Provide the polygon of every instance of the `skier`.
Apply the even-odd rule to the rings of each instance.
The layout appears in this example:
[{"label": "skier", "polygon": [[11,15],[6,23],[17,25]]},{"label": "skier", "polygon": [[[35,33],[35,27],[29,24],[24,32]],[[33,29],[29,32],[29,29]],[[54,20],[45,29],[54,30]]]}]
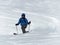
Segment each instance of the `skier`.
[{"label": "skier", "polygon": [[28,24],[31,24],[31,21],[28,22],[27,18],[25,17],[25,13],[22,13],[21,17],[18,22],[19,23],[15,24],[17,27],[20,23],[23,34],[24,33],[28,32],[24,29],[26,29]]}]

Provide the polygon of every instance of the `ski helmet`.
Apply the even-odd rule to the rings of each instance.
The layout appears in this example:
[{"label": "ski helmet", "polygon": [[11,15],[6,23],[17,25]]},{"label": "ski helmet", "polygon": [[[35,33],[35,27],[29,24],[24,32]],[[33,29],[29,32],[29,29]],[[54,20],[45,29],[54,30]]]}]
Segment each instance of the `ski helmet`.
[{"label": "ski helmet", "polygon": [[21,15],[25,17],[25,13],[21,13],[23,14]]}]

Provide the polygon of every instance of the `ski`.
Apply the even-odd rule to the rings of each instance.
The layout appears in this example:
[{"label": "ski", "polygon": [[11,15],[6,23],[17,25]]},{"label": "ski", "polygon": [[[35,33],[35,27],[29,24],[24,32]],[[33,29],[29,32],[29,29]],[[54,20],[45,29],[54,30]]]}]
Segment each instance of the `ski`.
[{"label": "ski", "polygon": [[[13,35],[20,35],[17,33],[13,33]],[[30,31],[25,31],[27,32],[22,34],[30,33],[28,32]]]},{"label": "ski", "polygon": [[19,35],[17,33],[13,33],[13,35]]}]

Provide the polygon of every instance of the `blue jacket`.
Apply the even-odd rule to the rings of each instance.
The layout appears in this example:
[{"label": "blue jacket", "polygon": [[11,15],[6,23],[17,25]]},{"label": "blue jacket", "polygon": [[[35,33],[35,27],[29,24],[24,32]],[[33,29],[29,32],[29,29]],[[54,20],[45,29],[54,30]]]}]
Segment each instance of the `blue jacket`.
[{"label": "blue jacket", "polygon": [[20,23],[22,27],[23,26],[25,25],[25,27],[28,23],[28,20],[25,18],[20,18],[17,24],[19,25]]}]

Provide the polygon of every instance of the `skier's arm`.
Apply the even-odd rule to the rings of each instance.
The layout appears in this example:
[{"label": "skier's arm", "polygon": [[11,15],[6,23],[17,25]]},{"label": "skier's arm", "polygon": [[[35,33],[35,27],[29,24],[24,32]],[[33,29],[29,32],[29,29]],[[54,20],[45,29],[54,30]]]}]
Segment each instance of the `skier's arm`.
[{"label": "skier's arm", "polygon": [[31,24],[31,21],[29,21],[28,24]]},{"label": "skier's arm", "polygon": [[31,24],[31,21],[28,22],[27,18],[26,20],[27,24]]},{"label": "skier's arm", "polygon": [[21,20],[20,18],[17,24],[15,24],[16,26],[20,24]]}]

